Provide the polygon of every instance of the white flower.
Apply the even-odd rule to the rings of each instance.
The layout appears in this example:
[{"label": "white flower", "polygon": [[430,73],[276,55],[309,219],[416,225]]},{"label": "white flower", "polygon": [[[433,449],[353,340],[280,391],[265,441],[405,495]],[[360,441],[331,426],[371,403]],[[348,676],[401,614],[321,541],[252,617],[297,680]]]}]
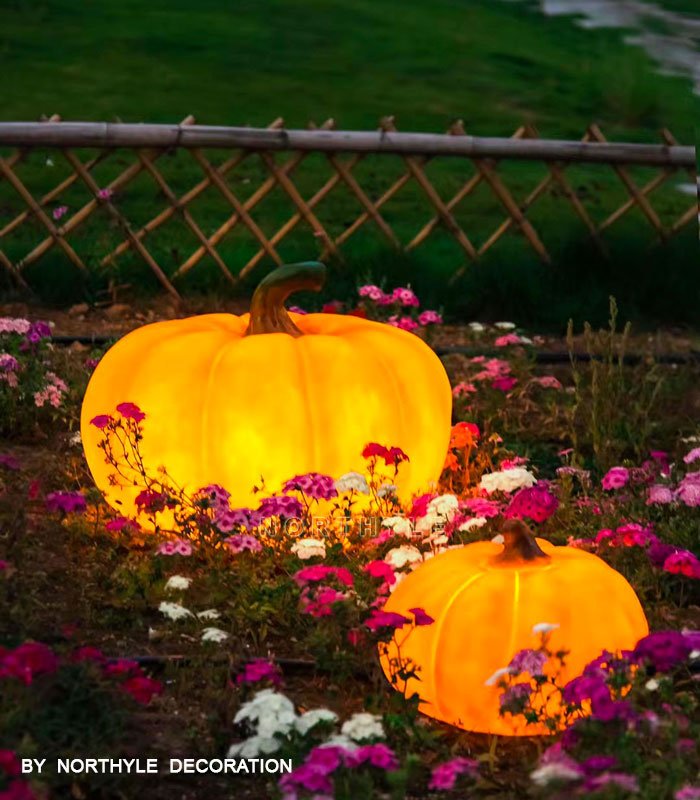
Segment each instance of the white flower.
[{"label": "white flower", "polygon": [[505,667],[496,670],[485,682],[484,686],[492,686],[496,684],[500,678],[510,673],[509,667]]},{"label": "white flower", "polygon": [[159,606],[159,611],[168,617],[173,620],[177,620],[193,616],[193,613],[180,604],[172,602],[162,601]]},{"label": "white flower", "polygon": [[542,622],[534,625],[532,629],[532,635],[546,634],[551,632],[559,628],[561,626],[558,624]]},{"label": "white flower", "polygon": [[459,525],[459,531],[469,531],[474,529],[479,528],[486,524],[488,518],[484,517],[478,517],[478,516],[467,520]]},{"label": "white flower", "polygon": [[535,784],[539,786],[546,786],[550,783],[556,781],[570,781],[577,780],[582,776],[579,772],[564,764],[559,762],[553,762],[542,766],[532,772],[530,777]]},{"label": "white flower", "polygon": [[355,714],[342,725],[341,730],[341,734],[357,742],[377,738],[384,738],[384,730],[381,721],[381,717],[365,712]]},{"label": "white flower", "polygon": [[491,540],[492,543],[503,545],[505,541],[503,534],[496,534]]},{"label": "white flower", "polygon": [[400,535],[409,536],[413,533],[413,528],[411,522],[408,518],[400,516],[393,516],[382,519],[382,527],[391,529],[394,533]]},{"label": "white flower", "polygon": [[432,531],[434,527],[445,520],[433,510],[429,509],[426,514],[416,520],[414,528],[416,533],[426,533]]},{"label": "white flower", "polygon": [[653,692],[658,690],[660,684],[658,680],[654,679],[650,679],[645,683],[645,687],[648,691]]},{"label": "white flower", "polygon": [[300,559],[305,560],[314,557],[319,557],[324,558],[326,554],[326,548],[324,542],[320,540],[312,538],[304,538],[295,542],[291,549]]},{"label": "white flower", "polygon": [[179,575],[174,575],[169,578],[164,587],[166,591],[175,591],[188,589],[192,581],[191,578]]},{"label": "white flower", "polygon": [[474,321],[469,323],[468,326],[473,332],[478,333],[485,331],[485,327],[482,323]]},{"label": "white flower", "polygon": [[359,746],[347,736],[342,734],[334,734],[324,742],[318,746],[319,748],[328,747],[341,747],[347,750],[356,750]]},{"label": "white flower", "polygon": [[509,493],[521,488],[532,486],[537,482],[535,476],[524,467],[514,467],[509,469],[483,475],[480,482],[479,487],[490,494],[497,491]]},{"label": "white flower", "polygon": [[211,642],[218,643],[222,642],[228,638],[228,634],[224,631],[215,627],[208,627],[203,630],[202,639],[203,642]]},{"label": "white flower", "polygon": [[255,735],[247,739],[240,743],[233,744],[229,749],[227,756],[229,758],[235,758],[248,759],[276,752],[281,746],[281,741],[272,737],[266,737]]},{"label": "white flower", "polygon": [[270,738],[278,734],[286,734],[290,732],[297,719],[292,701],[283,694],[271,689],[266,689],[257,692],[253,699],[243,705],[237,713],[234,719],[234,723],[245,721],[255,724],[257,736]]},{"label": "white flower", "polygon": [[335,481],[334,485],[339,494],[354,490],[368,495],[370,490],[365,477],[361,474],[356,472],[348,472]]},{"label": "white flower", "polygon": [[427,506],[429,512],[432,511],[445,518],[449,521],[453,518],[459,507],[459,502],[456,496],[452,494],[444,494],[432,499]]},{"label": "white flower", "polygon": [[69,442],[71,445],[78,446],[82,444],[82,440],[80,431],[77,431],[70,437]]},{"label": "white flower", "polygon": [[197,613],[198,620],[212,620],[220,618],[220,612],[215,609],[208,609]]},{"label": "white flower", "polygon": [[397,490],[397,486],[393,484],[389,483],[382,483],[377,490],[377,496],[382,498],[386,496],[395,494]]},{"label": "white flower", "polygon": [[700,650],[696,649],[691,651],[688,658],[692,661],[700,659]]},{"label": "white flower", "polygon": [[294,726],[297,731],[303,735],[321,722],[335,722],[338,718],[336,714],[329,709],[321,708],[317,708],[306,712],[296,719]]},{"label": "white flower", "polygon": [[521,335],[520,338],[520,343],[523,344],[533,344],[533,340],[527,337]]},{"label": "white flower", "polygon": [[511,330],[515,329],[516,325],[514,323],[506,321],[502,321],[498,322],[495,322],[494,325],[497,328],[501,330]]},{"label": "white flower", "polygon": [[389,564],[395,569],[399,569],[404,566],[422,560],[422,554],[417,548],[411,545],[402,545],[392,549],[385,556],[384,561]]}]

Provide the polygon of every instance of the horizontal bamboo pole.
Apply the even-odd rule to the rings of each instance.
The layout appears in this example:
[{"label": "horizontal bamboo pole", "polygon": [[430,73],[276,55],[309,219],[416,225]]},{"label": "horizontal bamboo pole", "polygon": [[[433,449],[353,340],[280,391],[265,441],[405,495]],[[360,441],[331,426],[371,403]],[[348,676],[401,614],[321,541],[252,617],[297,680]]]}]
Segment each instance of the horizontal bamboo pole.
[{"label": "horizontal bamboo pole", "polygon": [[370,152],[409,155],[443,156],[615,164],[633,164],[694,169],[696,162],[695,147],[673,145],[531,139],[492,138],[438,134],[378,131],[295,130],[191,125],[139,124],[80,122],[1,122],[0,127],[0,146],[67,148],[71,147],[190,148],[235,148],[262,151],[282,150],[365,153]]}]

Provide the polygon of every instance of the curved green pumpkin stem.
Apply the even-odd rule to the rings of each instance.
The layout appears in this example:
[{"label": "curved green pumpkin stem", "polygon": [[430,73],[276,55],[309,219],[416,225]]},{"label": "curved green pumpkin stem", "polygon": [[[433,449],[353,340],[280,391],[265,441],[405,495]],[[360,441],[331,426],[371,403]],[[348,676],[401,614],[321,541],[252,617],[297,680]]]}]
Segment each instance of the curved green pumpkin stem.
[{"label": "curved green pumpkin stem", "polygon": [[326,274],[326,267],[321,262],[304,262],[296,264],[283,265],[268,274],[260,283],[254,293],[251,301],[249,326],[245,332],[245,336],[268,333],[285,333],[297,337],[303,335],[302,331],[295,325],[284,306],[285,302],[290,295],[299,291],[319,291],[325,282]]},{"label": "curved green pumpkin stem", "polygon": [[504,550],[497,558],[498,563],[524,560],[529,561],[540,559],[549,560],[549,556],[540,548],[532,531],[525,523],[517,519],[507,519],[500,531],[504,540]]}]

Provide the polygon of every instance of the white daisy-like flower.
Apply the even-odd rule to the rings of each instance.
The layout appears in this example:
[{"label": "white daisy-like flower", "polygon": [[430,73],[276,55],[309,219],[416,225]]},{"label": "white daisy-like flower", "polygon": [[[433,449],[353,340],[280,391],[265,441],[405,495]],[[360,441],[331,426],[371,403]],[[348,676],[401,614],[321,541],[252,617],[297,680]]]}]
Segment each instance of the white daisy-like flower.
[{"label": "white daisy-like flower", "polygon": [[169,578],[164,587],[166,591],[179,591],[188,589],[192,581],[191,578],[179,575],[174,575]]},{"label": "white daisy-like flower", "polygon": [[339,494],[351,491],[357,491],[364,494],[369,494],[370,490],[365,477],[361,474],[356,472],[348,472],[335,481],[334,485]]},{"label": "white daisy-like flower", "polygon": [[399,535],[410,536],[414,530],[410,520],[408,518],[401,516],[393,516],[382,519],[382,527],[391,529],[395,533]]},{"label": "white daisy-like flower", "polygon": [[474,321],[469,323],[468,326],[472,332],[479,333],[483,332],[486,328],[482,323]]},{"label": "white daisy-like flower", "polygon": [[228,634],[224,631],[215,627],[208,627],[204,629],[201,637],[203,642],[211,642],[218,643],[222,642],[228,638]]},{"label": "white daisy-like flower", "polygon": [[318,708],[307,711],[295,720],[294,727],[300,734],[304,735],[319,723],[324,722],[335,722],[338,718],[337,714],[326,708]]},{"label": "white daisy-like flower", "polygon": [[537,482],[535,477],[530,471],[523,467],[514,467],[492,473],[484,474],[481,479],[479,487],[490,494],[497,491],[501,491],[507,493],[513,492],[521,488],[533,486]]},{"label": "white daisy-like flower", "polygon": [[481,527],[486,524],[488,518],[484,517],[474,517],[467,520],[460,524],[458,529],[461,531],[470,531]]},{"label": "white daisy-like flower", "polygon": [[341,734],[356,742],[360,742],[371,739],[384,738],[385,734],[381,720],[381,717],[367,712],[363,712],[355,714],[342,725],[341,730]]},{"label": "white daisy-like flower", "polygon": [[315,557],[319,557],[324,558],[326,554],[326,548],[323,541],[313,538],[304,538],[295,542],[291,550],[299,559],[306,560]]},{"label": "white daisy-like flower", "polygon": [[180,604],[172,602],[162,601],[159,606],[159,611],[172,620],[178,620],[193,616],[192,612]]},{"label": "white daisy-like flower", "polygon": [[552,782],[561,781],[572,781],[577,780],[581,777],[581,773],[562,763],[558,762],[552,762],[538,768],[531,773],[531,779],[537,786],[546,786]]},{"label": "white daisy-like flower", "polygon": [[484,686],[492,686],[496,685],[500,678],[511,673],[508,667],[498,669],[485,681]]},{"label": "white daisy-like flower", "polygon": [[516,327],[515,323],[507,321],[501,321],[493,323],[495,327],[501,330],[512,330]]},{"label": "white daisy-like flower", "polygon": [[231,745],[228,752],[227,757],[232,758],[248,759],[277,752],[281,746],[281,741],[272,737],[266,737],[255,735],[247,739],[242,742]]},{"label": "white daisy-like flower", "polygon": [[551,632],[559,628],[561,626],[558,624],[542,622],[534,625],[532,629],[532,635],[546,634]]},{"label": "white daisy-like flower", "polygon": [[220,618],[220,612],[215,609],[207,609],[203,611],[198,612],[196,616],[201,620],[214,620]]},{"label": "white daisy-like flower", "polygon": [[423,558],[421,552],[415,547],[411,545],[402,545],[392,549],[385,556],[384,561],[389,564],[395,569],[399,569],[406,565],[421,561]]},{"label": "white daisy-like flower", "polygon": [[448,521],[452,519],[459,508],[459,502],[456,496],[452,494],[444,494],[432,499],[427,506],[428,512],[433,512],[442,517],[446,518]]}]

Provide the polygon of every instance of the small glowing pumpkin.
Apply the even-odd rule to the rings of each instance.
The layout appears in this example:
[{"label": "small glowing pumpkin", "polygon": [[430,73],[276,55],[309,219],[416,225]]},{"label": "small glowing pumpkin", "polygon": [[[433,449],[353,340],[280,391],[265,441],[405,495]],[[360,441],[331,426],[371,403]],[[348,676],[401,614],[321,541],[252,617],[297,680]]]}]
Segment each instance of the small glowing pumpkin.
[{"label": "small glowing pumpkin", "polygon": [[399,493],[405,498],[438,480],[450,439],[451,395],[449,381],[440,360],[419,337],[387,325],[348,315],[288,313],[283,304],[291,292],[320,289],[325,278],[325,266],[311,262],[280,267],[266,276],[253,295],[250,315],[213,314],[149,324],[125,335],[104,355],[91,378],[82,404],[81,431],[87,462],[97,485],[122,513],[133,513],[137,488],[110,485],[111,469],[98,445],[103,434],[89,423],[97,415],[111,413],[120,401],[135,402],[146,414],[140,447],[146,469],[153,474],[162,465],[176,482],[190,491],[215,482],[229,490],[233,506],[256,506],[260,497],[251,491],[264,478],[267,492],[279,491],[282,482],[298,474],[317,471],[337,478],[350,471],[364,472],[363,449],[370,441],[400,447],[411,458],[399,470]]},{"label": "small glowing pumpkin", "polygon": [[[433,624],[414,628],[408,636],[400,628],[390,643],[379,646],[383,670],[390,680],[398,658],[418,667],[418,677],[409,678],[405,688],[407,696],[417,693],[421,699],[420,710],[427,715],[470,731],[506,735],[530,735],[547,733],[543,726],[525,725],[522,717],[499,716],[499,698],[502,690],[496,685],[484,685],[496,671],[508,665],[517,651],[538,646],[539,640],[531,631],[538,622],[557,624],[549,643],[551,651],[569,650],[561,680],[568,681],[581,674],[584,667],[604,650],[630,649],[648,633],[648,624],[636,594],[624,577],[595,555],[575,548],[555,546],[534,536],[520,520],[508,520],[503,528],[504,546],[493,542],[478,542],[440,554],[421,565],[398,585],[384,609],[411,618],[410,608],[420,607],[435,620]],[[557,710],[559,700],[550,696],[547,710]],[[402,680],[394,688],[405,689]]]}]

